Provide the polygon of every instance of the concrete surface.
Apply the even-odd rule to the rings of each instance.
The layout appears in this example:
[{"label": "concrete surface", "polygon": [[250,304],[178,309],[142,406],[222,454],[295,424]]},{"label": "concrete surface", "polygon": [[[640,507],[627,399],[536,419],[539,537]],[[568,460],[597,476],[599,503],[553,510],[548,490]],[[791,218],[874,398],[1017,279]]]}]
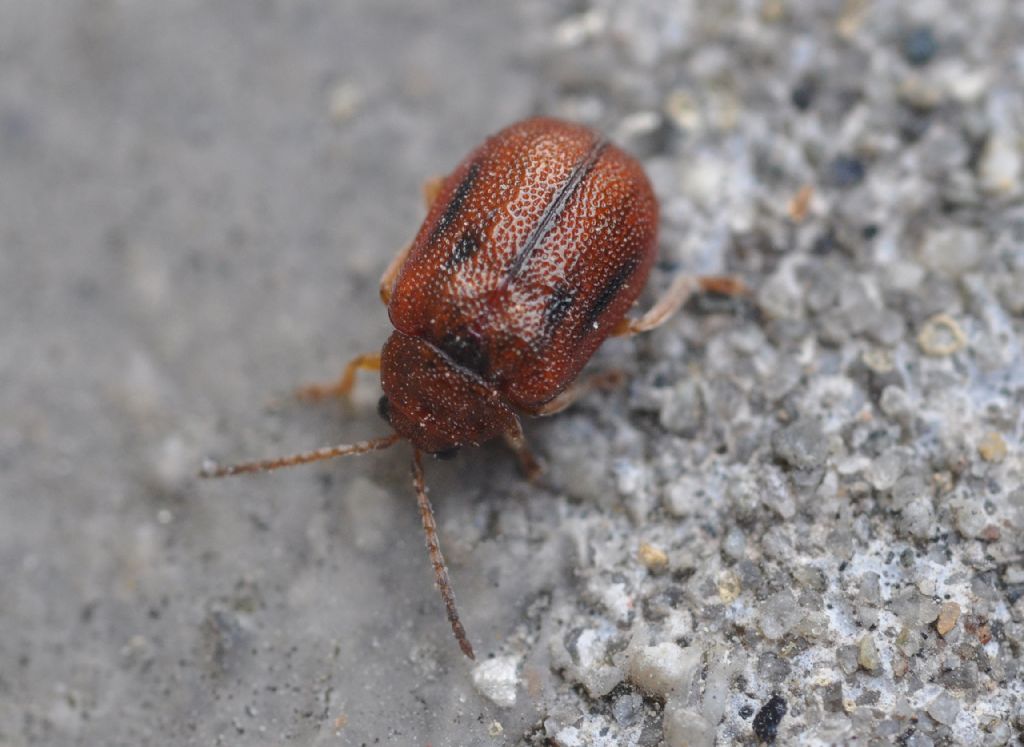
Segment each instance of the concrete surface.
[{"label": "concrete surface", "polygon": [[[256,1],[0,0],[0,745],[342,744],[474,745],[837,744],[1019,744],[1024,726],[1024,563],[1022,135],[1024,131],[1024,10],[1011,0],[667,2]],[[663,203],[661,286],[678,270],[736,272],[756,290],[750,302],[703,299],[654,335],[606,345],[594,365],[630,370],[631,384],[527,429],[549,469],[543,486],[528,485],[498,445],[426,466],[460,607],[481,661],[474,667],[455,647],[432,582],[409,481],[407,448],[253,479],[201,483],[192,476],[205,455],[232,461],[382,434],[371,375],[350,405],[300,406],[287,397],[294,384],[331,378],[353,354],[376,349],[389,331],[376,277],[423,217],[419,187],[504,123],[541,111],[597,125],[645,160]]]}]

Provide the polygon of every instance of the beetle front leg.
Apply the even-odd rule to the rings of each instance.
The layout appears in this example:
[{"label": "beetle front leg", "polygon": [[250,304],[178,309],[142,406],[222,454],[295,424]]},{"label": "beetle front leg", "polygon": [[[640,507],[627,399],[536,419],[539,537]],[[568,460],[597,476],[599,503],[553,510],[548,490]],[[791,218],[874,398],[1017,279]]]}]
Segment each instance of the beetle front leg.
[{"label": "beetle front leg", "polygon": [[360,355],[351,360],[346,366],[341,377],[333,383],[308,385],[297,390],[296,395],[301,401],[318,401],[328,398],[348,396],[355,384],[356,374],[358,370],[376,371],[380,370],[381,361],[379,353]]},{"label": "beetle front leg", "polygon": [[739,296],[747,293],[748,289],[744,283],[734,276],[679,276],[651,309],[638,319],[625,318],[618,323],[610,334],[614,336],[629,335],[650,331],[662,325],[686,303],[690,296],[699,291],[732,296]]},{"label": "beetle front leg", "polygon": [[517,419],[514,427],[504,434],[504,438],[508,446],[514,451],[519,462],[520,468],[523,473],[530,482],[537,482],[543,473],[543,469],[539,461],[534,455],[526,442],[521,426]]}]

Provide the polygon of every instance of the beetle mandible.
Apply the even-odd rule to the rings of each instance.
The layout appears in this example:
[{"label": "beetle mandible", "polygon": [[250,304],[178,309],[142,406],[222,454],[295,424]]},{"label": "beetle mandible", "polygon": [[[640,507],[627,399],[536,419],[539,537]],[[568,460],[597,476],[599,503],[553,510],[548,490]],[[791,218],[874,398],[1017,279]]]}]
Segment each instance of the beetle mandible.
[{"label": "beetle mandible", "polygon": [[635,319],[625,317],[644,287],[656,254],[658,207],[651,185],[637,160],[585,126],[539,116],[512,124],[484,142],[447,176],[424,187],[429,211],[413,242],[397,255],[381,278],[380,293],[394,329],[380,353],[357,356],[334,384],[302,388],[298,395],[308,400],[349,394],[358,370],[379,370],[383,393],[378,410],[395,432],[387,436],[274,459],[224,466],[207,461],[200,475],[214,477],[265,471],[381,449],[406,439],[413,447],[412,475],[431,563],[455,638],[466,657],[476,658],[460,620],[425,486],[421,454],[448,457],[462,446],[476,446],[502,435],[516,453],[525,472],[533,478],[540,469],[525,443],[519,415],[545,416],[560,411],[585,392],[609,381],[608,375],[575,381],[587,361],[607,337],[649,331],[669,318],[696,289],[735,294],[742,286],[730,277],[679,277],[647,313]]}]

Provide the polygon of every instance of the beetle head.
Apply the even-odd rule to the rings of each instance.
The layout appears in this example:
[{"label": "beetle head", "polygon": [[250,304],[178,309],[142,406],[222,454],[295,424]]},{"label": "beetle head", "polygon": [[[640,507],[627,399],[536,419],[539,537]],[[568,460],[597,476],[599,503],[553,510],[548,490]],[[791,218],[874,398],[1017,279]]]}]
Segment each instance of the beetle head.
[{"label": "beetle head", "polygon": [[465,445],[478,445],[504,433],[517,429],[518,417],[501,396],[478,375],[454,362],[448,355],[421,338],[408,335],[396,330],[384,345],[381,356],[381,384],[385,394],[378,409],[398,434],[409,440],[415,448],[436,455],[442,455]]}]

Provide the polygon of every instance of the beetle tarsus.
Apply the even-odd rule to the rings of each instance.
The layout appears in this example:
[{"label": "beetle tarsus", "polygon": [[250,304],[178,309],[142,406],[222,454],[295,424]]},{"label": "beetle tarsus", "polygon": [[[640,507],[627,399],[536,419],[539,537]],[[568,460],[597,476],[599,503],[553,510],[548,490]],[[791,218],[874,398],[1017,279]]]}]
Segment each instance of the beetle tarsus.
[{"label": "beetle tarsus", "polygon": [[318,401],[329,398],[348,397],[355,384],[357,371],[361,370],[372,371],[380,371],[380,353],[371,353],[357,356],[347,364],[341,377],[335,382],[328,384],[315,384],[302,387],[296,391],[296,397],[300,400],[310,402]]},{"label": "beetle tarsus", "polygon": [[701,291],[707,293],[713,293],[726,296],[732,296],[737,297],[749,295],[751,292],[749,287],[739,278],[735,276],[726,275],[722,276],[702,276],[697,278]]}]

